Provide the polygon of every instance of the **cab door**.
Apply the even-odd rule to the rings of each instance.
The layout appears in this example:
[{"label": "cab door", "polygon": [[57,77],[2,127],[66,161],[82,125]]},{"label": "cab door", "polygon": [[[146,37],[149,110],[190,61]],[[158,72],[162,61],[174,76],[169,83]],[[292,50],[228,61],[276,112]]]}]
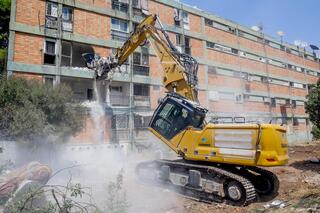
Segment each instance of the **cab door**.
[{"label": "cab door", "polygon": [[151,121],[150,126],[152,132],[172,148],[176,148],[177,147],[186,128],[190,123],[190,111],[182,105],[175,101],[168,98],[156,111]]}]

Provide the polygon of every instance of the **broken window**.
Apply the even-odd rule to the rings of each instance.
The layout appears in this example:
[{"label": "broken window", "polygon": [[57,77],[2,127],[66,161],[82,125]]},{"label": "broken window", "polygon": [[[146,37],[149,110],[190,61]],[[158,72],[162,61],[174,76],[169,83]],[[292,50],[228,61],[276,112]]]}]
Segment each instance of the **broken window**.
[{"label": "broken window", "polygon": [[112,39],[115,40],[122,41],[126,41],[128,37],[128,23],[129,22],[125,21],[119,19],[113,18],[111,20],[111,31]]},{"label": "broken window", "polygon": [[174,18],[173,16],[174,20],[175,26],[182,27],[185,29],[189,30],[190,29],[189,22],[189,16],[187,12],[182,10],[176,9],[175,7]]},{"label": "broken window", "polygon": [[149,75],[149,57],[148,48],[141,47],[141,52],[135,52],[133,55],[133,74],[138,75],[150,76]]},{"label": "broken window", "polygon": [[128,0],[112,0],[112,9],[115,10],[116,10],[126,13],[128,12]]},{"label": "broken window", "polygon": [[47,40],[45,41],[44,54],[44,64],[53,65],[55,65],[56,61],[56,42],[52,40]]},{"label": "broken window", "polygon": [[62,11],[62,28],[65,32],[66,31],[72,32],[73,30],[73,10],[72,8],[63,6]]},{"label": "broken window", "polygon": [[82,56],[83,53],[94,53],[94,51],[92,47],[90,46],[91,45],[78,43],[76,42],[62,41],[61,50],[61,66],[65,66],[82,67],[86,67],[85,61],[84,60]]},{"label": "broken window", "polygon": [[132,4],[133,12],[135,15],[143,15],[143,14],[147,15],[149,14],[148,9],[148,0],[132,0]]},{"label": "broken window", "polygon": [[46,13],[45,26],[46,28],[57,29],[58,25],[57,16],[58,18],[58,4],[56,3],[50,2],[46,2]]}]

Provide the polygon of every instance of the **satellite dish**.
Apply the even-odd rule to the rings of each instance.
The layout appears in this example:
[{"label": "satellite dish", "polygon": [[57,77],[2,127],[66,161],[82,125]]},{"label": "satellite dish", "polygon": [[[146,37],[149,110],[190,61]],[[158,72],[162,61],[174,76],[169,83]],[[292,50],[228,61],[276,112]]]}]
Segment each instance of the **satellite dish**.
[{"label": "satellite dish", "polygon": [[285,35],[286,34],[282,31],[277,31],[277,35],[281,37]]},{"label": "satellite dish", "polygon": [[257,32],[258,32],[262,31],[262,27],[260,26],[252,26],[251,29]]},{"label": "satellite dish", "polygon": [[312,50],[319,50],[319,47],[318,47],[314,45],[311,44],[309,45]]}]

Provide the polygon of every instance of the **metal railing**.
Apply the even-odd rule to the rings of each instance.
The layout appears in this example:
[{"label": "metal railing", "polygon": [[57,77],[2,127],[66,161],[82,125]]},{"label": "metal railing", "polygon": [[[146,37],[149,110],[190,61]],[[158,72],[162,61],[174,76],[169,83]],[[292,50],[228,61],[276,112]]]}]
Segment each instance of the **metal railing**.
[{"label": "metal railing", "polygon": [[112,129],[111,132],[111,136],[112,136],[111,138],[112,142],[117,142],[128,141],[132,138],[130,138],[130,133],[128,129]]},{"label": "metal railing", "polygon": [[151,105],[150,100],[150,96],[138,96],[136,95],[132,98],[134,98],[134,106],[139,107],[150,107]]},{"label": "metal railing", "polygon": [[112,95],[111,93],[110,98],[110,104],[113,106],[129,106],[129,96],[125,95]]}]

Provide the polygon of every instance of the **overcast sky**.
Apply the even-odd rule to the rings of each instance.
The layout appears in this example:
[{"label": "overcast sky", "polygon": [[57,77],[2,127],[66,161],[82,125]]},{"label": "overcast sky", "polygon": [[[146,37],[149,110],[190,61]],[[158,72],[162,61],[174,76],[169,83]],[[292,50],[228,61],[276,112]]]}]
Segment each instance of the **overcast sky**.
[{"label": "overcast sky", "polygon": [[182,2],[199,8],[219,16],[249,27],[256,25],[262,24],[265,33],[280,40],[276,32],[280,30],[285,33],[284,40],[292,44],[296,40],[301,40],[306,42],[309,44],[316,44],[320,49],[320,0],[179,0]]}]

